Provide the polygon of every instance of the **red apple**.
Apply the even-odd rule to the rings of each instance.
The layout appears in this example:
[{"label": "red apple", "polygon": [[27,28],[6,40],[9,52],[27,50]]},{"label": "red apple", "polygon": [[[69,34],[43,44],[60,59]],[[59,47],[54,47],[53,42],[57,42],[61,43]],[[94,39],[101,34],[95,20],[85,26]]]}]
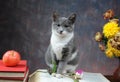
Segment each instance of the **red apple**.
[{"label": "red apple", "polygon": [[7,66],[15,66],[19,63],[21,58],[19,53],[17,51],[13,50],[10,50],[8,51],[3,55],[2,60],[4,65]]}]

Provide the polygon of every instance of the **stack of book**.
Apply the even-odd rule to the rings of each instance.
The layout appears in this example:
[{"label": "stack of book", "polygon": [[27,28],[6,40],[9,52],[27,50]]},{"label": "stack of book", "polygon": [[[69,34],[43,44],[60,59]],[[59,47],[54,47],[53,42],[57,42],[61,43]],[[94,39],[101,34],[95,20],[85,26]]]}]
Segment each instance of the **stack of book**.
[{"label": "stack of book", "polygon": [[27,61],[25,60],[21,60],[17,66],[11,67],[6,67],[3,63],[1,59],[0,61],[0,82],[27,82],[28,81],[29,69],[27,65]]}]

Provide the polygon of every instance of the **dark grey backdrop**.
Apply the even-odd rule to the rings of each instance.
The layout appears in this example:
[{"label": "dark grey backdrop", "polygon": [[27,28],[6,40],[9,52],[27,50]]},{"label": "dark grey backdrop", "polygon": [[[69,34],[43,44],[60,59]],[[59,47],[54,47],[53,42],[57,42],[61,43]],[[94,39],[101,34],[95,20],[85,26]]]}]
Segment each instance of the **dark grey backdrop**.
[{"label": "dark grey backdrop", "polygon": [[102,16],[104,12],[108,9],[112,8],[115,12],[118,17],[120,16],[120,0],[0,0],[0,58],[2,58],[2,55],[8,50],[12,49],[16,50],[21,53],[22,59],[27,59],[30,70],[31,73],[37,69],[42,68],[47,68],[44,59],[44,55],[48,45],[51,33],[51,18],[53,11],[56,11],[63,16],[68,16],[72,13],[76,13],[77,17],[75,29],[75,33],[79,50],[80,57],[78,70],[79,69],[83,69],[84,71],[99,72],[103,73],[104,74],[111,74],[114,72],[118,65],[118,60],[114,58],[112,59],[107,58],[104,54],[104,53],[99,50],[98,45],[94,40],[94,36],[95,32],[100,31],[102,27],[105,22]]}]

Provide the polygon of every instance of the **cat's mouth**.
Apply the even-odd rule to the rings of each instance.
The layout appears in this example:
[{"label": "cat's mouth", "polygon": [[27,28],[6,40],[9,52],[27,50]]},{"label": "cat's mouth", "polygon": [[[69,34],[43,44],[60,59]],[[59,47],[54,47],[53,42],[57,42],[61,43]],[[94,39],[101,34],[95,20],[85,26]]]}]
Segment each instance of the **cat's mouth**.
[{"label": "cat's mouth", "polygon": [[67,32],[65,31],[59,31],[53,30],[53,33],[55,33],[55,35],[62,37],[66,36]]},{"label": "cat's mouth", "polygon": [[61,31],[60,31],[56,33],[58,34],[56,35],[63,37],[65,36],[65,32]]}]

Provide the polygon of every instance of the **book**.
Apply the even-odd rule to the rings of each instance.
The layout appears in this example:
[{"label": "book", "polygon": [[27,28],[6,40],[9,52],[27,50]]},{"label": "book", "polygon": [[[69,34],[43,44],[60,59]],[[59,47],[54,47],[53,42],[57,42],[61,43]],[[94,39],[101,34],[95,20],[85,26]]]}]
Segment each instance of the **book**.
[{"label": "book", "polygon": [[25,60],[21,60],[17,66],[11,67],[6,67],[3,63],[1,59],[0,61],[0,78],[3,77],[25,77],[25,74],[27,70],[27,61]]},{"label": "book", "polygon": [[83,74],[83,78],[79,81],[82,82],[111,82],[109,80],[100,73],[94,73],[88,72],[84,72]]},{"label": "book", "polygon": [[7,78],[3,78],[1,79],[0,77],[0,82],[28,82],[29,70],[29,68],[26,73],[24,78],[21,79],[12,77],[13,78],[8,78],[6,79]]},{"label": "book", "polygon": [[[29,76],[29,82],[49,82],[47,81],[52,82],[73,82],[75,81],[71,78],[67,77],[59,78],[51,76],[48,72],[42,71],[40,70],[42,69],[39,69],[37,70],[33,73],[30,75]],[[95,73],[87,72],[83,72],[83,76],[82,79],[79,80],[79,82],[111,82],[106,78],[100,73]]]},{"label": "book", "polygon": [[24,77],[14,76],[16,77],[0,77],[0,79],[9,80],[22,80],[20,81],[24,80],[25,77],[29,75],[29,70],[28,67],[25,73],[24,72]]}]

